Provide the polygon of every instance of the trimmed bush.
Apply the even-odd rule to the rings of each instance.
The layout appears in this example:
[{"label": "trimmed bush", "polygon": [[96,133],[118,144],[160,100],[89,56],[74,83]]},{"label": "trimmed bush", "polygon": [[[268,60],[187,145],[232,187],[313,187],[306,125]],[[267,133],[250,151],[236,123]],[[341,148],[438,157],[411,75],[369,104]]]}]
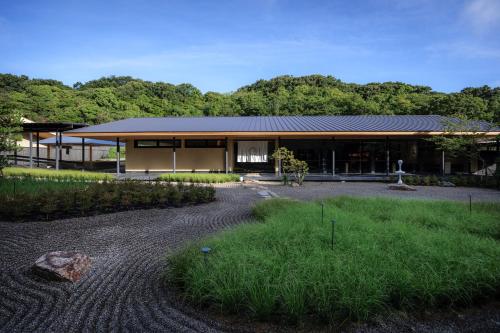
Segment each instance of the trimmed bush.
[{"label": "trimmed bush", "polygon": [[0,219],[13,221],[32,220],[46,220],[65,217],[69,217],[132,209],[169,207],[190,204],[206,203],[215,200],[215,191],[213,187],[191,185],[191,186],[164,184],[158,182],[146,183],[130,181],[124,182],[104,182],[100,183],[39,181],[31,179],[0,179]]},{"label": "trimmed bush", "polygon": [[159,180],[167,181],[172,182],[178,182],[201,183],[216,183],[235,182],[239,182],[240,176],[236,174],[228,174],[206,173],[169,173],[167,174],[163,174],[158,177]]},{"label": "trimmed bush", "polygon": [[80,181],[95,181],[110,180],[114,179],[114,175],[110,174],[94,172],[89,172],[73,170],[62,170],[40,169],[35,169],[16,167],[8,167],[3,169],[4,177],[24,177],[42,179],[51,180]]},{"label": "trimmed bush", "polygon": [[[466,175],[457,175],[445,176],[429,175],[425,176],[417,175],[404,175],[403,180],[406,184],[411,185],[430,186],[434,186],[438,185],[443,181],[448,181],[452,183],[457,186],[470,187],[498,188],[500,181],[500,175],[490,176]],[[391,176],[386,180],[390,183],[393,183],[397,181],[397,177]]]},{"label": "trimmed bush", "polygon": [[[365,320],[389,310],[428,310],[457,305],[466,305],[494,297],[500,292],[500,231],[500,205],[480,203],[473,204],[473,214],[469,213],[468,204],[453,202],[339,197],[325,201],[325,220],[321,222],[321,207],[318,202],[297,202],[278,199],[263,201],[254,208],[254,215],[262,223],[246,224],[205,239],[170,255],[168,277],[171,282],[176,283],[190,302],[206,307],[212,306],[225,312],[242,314],[261,319],[282,318],[288,321],[300,321],[312,318],[326,321]],[[203,245],[212,248],[206,263],[200,250]],[[332,219],[336,219],[333,248],[331,247]]]}]

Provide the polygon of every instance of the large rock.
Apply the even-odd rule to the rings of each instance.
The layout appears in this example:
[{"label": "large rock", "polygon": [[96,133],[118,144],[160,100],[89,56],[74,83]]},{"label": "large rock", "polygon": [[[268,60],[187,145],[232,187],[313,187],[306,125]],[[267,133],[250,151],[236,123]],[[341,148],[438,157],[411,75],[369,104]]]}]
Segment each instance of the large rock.
[{"label": "large rock", "polygon": [[91,263],[90,257],[86,255],[77,252],[59,251],[54,251],[43,255],[36,261],[33,268],[35,272],[44,277],[53,280],[77,282],[90,269]]},{"label": "large rock", "polygon": [[388,189],[391,190],[409,191],[416,191],[416,188],[410,186],[405,184],[390,184],[389,186],[388,184]]}]

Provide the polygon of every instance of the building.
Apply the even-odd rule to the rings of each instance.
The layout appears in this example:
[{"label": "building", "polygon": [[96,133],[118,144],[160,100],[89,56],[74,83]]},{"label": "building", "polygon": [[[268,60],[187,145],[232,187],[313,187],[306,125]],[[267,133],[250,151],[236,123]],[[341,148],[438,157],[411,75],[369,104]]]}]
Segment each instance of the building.
[{"label": "building", "polygon": [[[62,147],[59,151],[60,155],[59,160],[76,162],[85,161],[91,162],[103,159],[108,159],[110,155],[110,150],[116,149],[116,143],[113,141],[90,139],[85,140],[83,145],[82,142],[82,138],[74,137],[68,137],[63,135],[60,143],[56,141],[56,137],[54,136],[46,139],[40,140],[40,144],[45,148],[40,148],[41,153],[40,154],[48,160],[55,160],[56,150],[55,146],[59,143]],[[123,142],[120,146],[124,147]]]},{"label": "building", "polygon": [[[134,118],[81,128],[65,132],[65,136],[112,140],[126,143],[127,158],[125,168],[126,172],[237,172],[280,173],[278,162],[269,157],[276,148],[283,146],[293,151],[298,158],[307,161],[311,173],[335,175],[368,174],[388,174],[395,171],[399,159],[404,160],[404,170],[411,173],[468,173],[476,171],[479,167],[475,161],[469,163],[462,159],[454,160],[449,158],[425,138],[444,134],[448,123],[457,120],[435,115],[374,116],[312,116],[196,117]],[[481,132],[494,139],[500,134],[500,129],[482,121],[474,124],[474,133]],[[498,152],[498,140],[496,140],[496,149],[487,159],[491,164]]]}]

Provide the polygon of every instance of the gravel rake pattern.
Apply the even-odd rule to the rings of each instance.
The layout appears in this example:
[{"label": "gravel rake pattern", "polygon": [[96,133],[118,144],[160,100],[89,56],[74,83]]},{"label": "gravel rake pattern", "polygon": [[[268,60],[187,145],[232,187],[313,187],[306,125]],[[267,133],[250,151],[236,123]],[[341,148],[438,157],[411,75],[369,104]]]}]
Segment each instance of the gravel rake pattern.
[{"label": "gravel rake pattern", "polygon": [[[217,186],[217,201],[209,204],[172,209],[140,210],[46,222],[14,223],[0,222],[0,332],[106,332],[110,331],[199,332],[215,332],[223,329],[219,324],[177,303],[169,294],[171,290],[163,284],[162,275],[166,267],[164,257],[167,250],[175,250],[185,243],[247,220],[251,215],[251,204],[258,199],[254,191],[237,184]],[[92,270],[76,284],[45,281],[31,273],[30,267],[39,256],[52,250],[73,250],[80,251],[92,257]]]}]

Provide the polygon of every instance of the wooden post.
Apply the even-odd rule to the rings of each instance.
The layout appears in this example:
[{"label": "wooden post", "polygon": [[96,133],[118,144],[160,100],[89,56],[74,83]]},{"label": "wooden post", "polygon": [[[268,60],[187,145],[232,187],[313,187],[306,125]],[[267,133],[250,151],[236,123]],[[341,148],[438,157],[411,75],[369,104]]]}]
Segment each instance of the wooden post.
[{"label": "wooden post", "polygon": [[389,137],[386,137],[386,142],[385,147],[386,145],[386,175],[388,176],[390,172],[390,148]]},{"label": "wooden post", "polygon": [[85,138],[82,138],[82,145],[81,143],[82,151],[82,171],[84,171],[85,157]]},{"label": "wooden post", "polygon": [[228,163],[229,165],[228,156],[228,139],[226,136],[225,141],[225,172],[227,175],[229,171],[228,168],[229,170]]},{"label": "wooden post", "polygon": [[332,176],[335,176],[335,166],[336,162],[335,149],[335,137],[333,137],[332,140]]},{"label": "wooden post", "polygon": [[33,134],[30,130],[29,135],[29,168],[33,168]]},{"label": "wooden post", "polygon": [[56,170],[59,170],[59,155],[60,157],[59,150],[60,150],[59,145],[59,133],[60,132],[56,131],[56,145],[55,158],[55,162]]},{"label": "wooden post", "polygon": [[442,167],[442,174],[444,177],[445,173],[445,152],[446,151],[442,150],[442,159],[441,163]]},{"label": "wooden post", "polygon": [[120,174],[120,142],[118,136],[116,139],[116,172],[118,178]]},{"label": "wooden post", "polygon": [[173,172],[175,175],[176,171],[176,144],[175,137],[173,137]]},{"label": "wooden post", "polygon": [[37,163],[37,167],[41,166],[40,165],[40,158],[39,154],[40,156],[39,143],[39,132],[37,132],[36,137],[36,153]]},{"label": "wooden post", "polygon": [[[282,175],[282,161],[280,157],[278,160],[278,176],[281,177]],[[277,148],[279,149],[281,144],[280,142],[280,138],[278,136],[277,143]]]}]

